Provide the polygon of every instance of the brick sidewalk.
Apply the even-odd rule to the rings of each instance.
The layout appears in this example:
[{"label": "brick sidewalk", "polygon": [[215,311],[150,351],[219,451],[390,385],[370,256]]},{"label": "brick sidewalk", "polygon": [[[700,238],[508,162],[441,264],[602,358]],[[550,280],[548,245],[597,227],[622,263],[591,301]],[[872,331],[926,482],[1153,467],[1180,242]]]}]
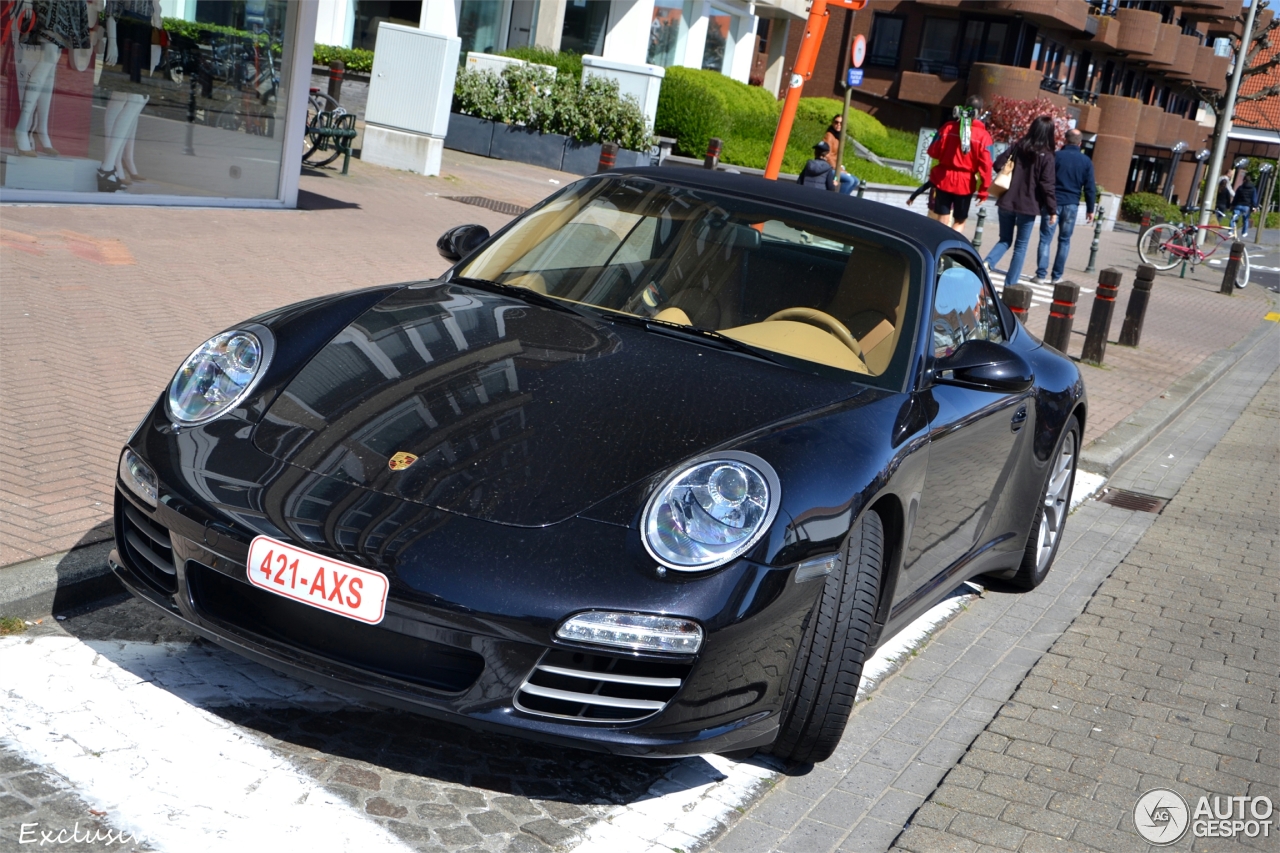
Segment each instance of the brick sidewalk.
[{"label": "brick sidewalk", "polygon": [[[1267,796],[1275,803],[1280,772],[1280,715],[1277,704],[1277,566],[1280,562],[1276,509],[1280,491],[1280,374],[1276,372],[1129,554],[1097,591],[1082,614],[1046,654],[898,838],[894,851],[971,851],[982,845],[1017,851],[1144,850],[1134,825],[1134,807],[1140,794],[1156,787],[1181,793],[1193,811],[1200,796]],[[1276,849],[1274,838],[1194,839],[1189,831],[1173,849]]]},{"label": "brick sidewalk", "polygon": [[[448,267],[433,246],[440,232],[462,222],[478,222],[496,230],[508,216],[448,200],[444,196],[482,196],[526,207],[577,176],[446,151],[442,177],[428,178],[353,161],[349,177],[329,169],[304,171],[299,211],[5,206],[0,227],[0,393],[5,416],[0,426],[0,567],[107,539],[118,448],[187,352],[214,332],[253,314],[296,300],[355,287],[431,277]],[[1086,440],[1097,436],[1162,391],[1211,353],[1240,340],[1274,304],[1272,295],[1254,286],[1233,299],[1219,296],[1209,274],[1202,279],[1159,279],[1141,349],[1126,351],[1111,346],[1103,369],[1085,368],[1092,408]],[[1129,270],[1113,329],[1118,332],[1136,259],[1132,234],[1107,235],[1101,264]],[[1089,242],[1079,230],[1068,270],[1083,269]],[[1045,319],[1035,309],[1028,326],[1039,334]],[[1076,326],[1087,326],[1087,306]]]}]

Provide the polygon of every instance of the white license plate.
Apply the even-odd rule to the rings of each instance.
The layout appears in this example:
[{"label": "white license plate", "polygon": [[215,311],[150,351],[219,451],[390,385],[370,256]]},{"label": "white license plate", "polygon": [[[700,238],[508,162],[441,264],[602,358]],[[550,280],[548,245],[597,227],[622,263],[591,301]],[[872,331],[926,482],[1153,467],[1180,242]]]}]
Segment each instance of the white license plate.
[{"label": "white license plate", "polygon": [[248,581],[257,587],[305,604],[369,624],[378,624],[384,619],[388,585],[385,575],[356,566],[327,558],[264,536],[257,536],[250,545],[247,565]]}]

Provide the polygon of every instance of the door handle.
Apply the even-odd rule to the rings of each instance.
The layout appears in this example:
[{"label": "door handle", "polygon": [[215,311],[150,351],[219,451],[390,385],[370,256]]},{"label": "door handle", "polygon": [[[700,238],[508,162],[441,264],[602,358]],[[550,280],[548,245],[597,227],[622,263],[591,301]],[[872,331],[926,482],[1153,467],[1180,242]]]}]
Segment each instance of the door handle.
[{"label": "door handle", "polygon": [[1026,422],[1027,418],[1027,409],[1024,404],[1016,411],[1011,420],[1011,431],[1016,432],[1020,430]]}]

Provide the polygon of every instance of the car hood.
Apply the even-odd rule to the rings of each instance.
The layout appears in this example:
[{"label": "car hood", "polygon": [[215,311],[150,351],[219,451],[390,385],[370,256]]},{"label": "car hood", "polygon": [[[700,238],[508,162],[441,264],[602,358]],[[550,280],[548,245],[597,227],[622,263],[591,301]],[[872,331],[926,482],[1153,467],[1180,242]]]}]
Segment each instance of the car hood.
[{"label": "car hood", "polygon": [[[856,396],[867,389],[851,381],[812,374],[622,323],[613,323],[454,283],[405,288],[366,311],[322,348],[275,399],[253,434],[257,448],[294,466],[417,503],[501,524],[543,526],[569,518],[624,488],[750,431]],[[398,453],[417,456],[407,467],[391,470]],[[306,499],[323,501],[313,490]]]}]

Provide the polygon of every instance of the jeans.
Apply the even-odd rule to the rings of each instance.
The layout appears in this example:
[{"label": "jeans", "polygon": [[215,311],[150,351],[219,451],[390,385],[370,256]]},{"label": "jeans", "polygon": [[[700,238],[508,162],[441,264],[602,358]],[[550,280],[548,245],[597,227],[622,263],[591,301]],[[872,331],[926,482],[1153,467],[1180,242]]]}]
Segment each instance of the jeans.
[{"label": "jeans", "polygon": [[1238,236],[1242,238],[1248,233],[1250,226],[1250,222],[1251,208],[1247,206],[1236,206],[1232,208],[1230,226],[1234,228],[1238,219],[1243,218],[1244,222],[1244,227],[1242,231],[1238,232]]},{"label": "jeans", "polygon": [[860,182],[858,178],[846,172],[839,173],[839,193],[851,196]]},{"label": "jeans", "polygon": [[1050,251],[1054,234],[1056,228],[1058,235],[1056,256],[1053,264],[1051,280],[1055,281],[1062,278],[1078,213],[1078,204],[1059,207],[1057,225],[1050,223],[1047,210],[1042,209],[1040,223],[1036,277],[1042,279],[1048,277]]},{"label": "jeans", "polygon": [[1030,241],[1033,225],[1036,219],[1035,215],[1014,213],[998,207],[999,231],[999,241],[986,258],[986,263],[989,268],[993,268],[1012,245],[1013,251],[1005,281],[1005,287],[1018,283],[1023,263]]}]

